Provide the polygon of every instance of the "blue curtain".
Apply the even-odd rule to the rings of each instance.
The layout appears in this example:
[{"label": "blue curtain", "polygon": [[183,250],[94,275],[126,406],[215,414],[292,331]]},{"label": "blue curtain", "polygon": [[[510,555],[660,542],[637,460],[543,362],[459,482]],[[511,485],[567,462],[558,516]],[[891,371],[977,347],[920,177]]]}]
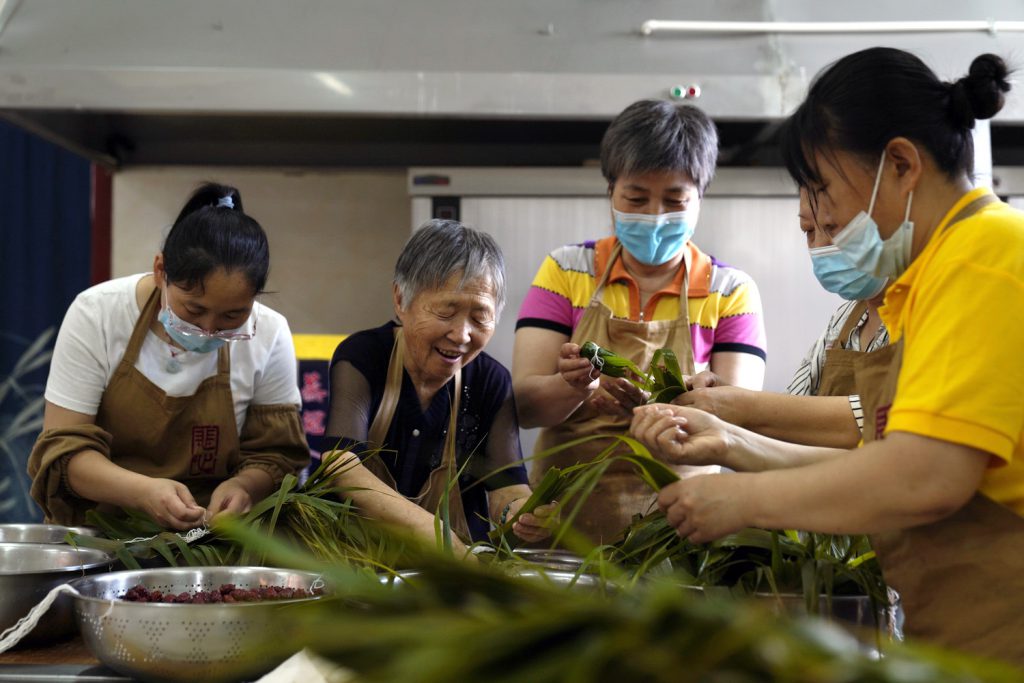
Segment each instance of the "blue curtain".
[{"label": "blue curtain", "polygon": [[90,285],[91,197],[90,162],[0,120],[0,522],[40,521],[42,515],[28,494],[29,480],[25,471],[27,457],[40,428],[42,397],[54,335],[73,296]]}]

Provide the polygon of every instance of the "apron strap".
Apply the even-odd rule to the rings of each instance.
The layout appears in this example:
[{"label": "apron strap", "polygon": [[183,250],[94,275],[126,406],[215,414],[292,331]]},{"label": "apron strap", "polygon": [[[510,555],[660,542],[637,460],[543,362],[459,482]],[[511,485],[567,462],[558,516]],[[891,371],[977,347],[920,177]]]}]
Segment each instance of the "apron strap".
[{"label": "apron strap", "polygon": [[621,242],[617,242],[608,260],[604,271],[591,298],[590,303],[600,302],[603,291],[608,281],[611,270],[614,263],[620,255],[623,248]]},{"label": "apron strap", "polygon": [[867,301],[859,300],[855,304],[844,322],[838,337],[839,348],[846,349],[845,343],[851,336],[859,324],[862,317],[867,311]]},{"label": "apron strap", "polygon": [[[395,333],[395,341],[389,362],[385,386],[382,399],[369,430],[367,439],[375,446],[382,446],[394,416],[400,396],[402,379],[404,369],[403,338],[403,328],[397,327]],[[455,466],[455,440],[462,385],[462,369],[455,376],[455,394],[452,401],[448,432],[445,440],[442,464],[447,467]]]},{"label": "apron strap", "polygon": [[160,306],[160,288],[156,286],[146,302],[134,327],[122,360],[133,366],[137,361],[145,338],[150,326],[157,318]]},{"label": "apron strap", "polygon": [[368,441],[377,448],[382,446],[393,417],[396,411],[401,389],[404,358],[403,357],[403,327],[396,327],[394,335],[394,343],[389,362],[383,396],[368,433]]}]

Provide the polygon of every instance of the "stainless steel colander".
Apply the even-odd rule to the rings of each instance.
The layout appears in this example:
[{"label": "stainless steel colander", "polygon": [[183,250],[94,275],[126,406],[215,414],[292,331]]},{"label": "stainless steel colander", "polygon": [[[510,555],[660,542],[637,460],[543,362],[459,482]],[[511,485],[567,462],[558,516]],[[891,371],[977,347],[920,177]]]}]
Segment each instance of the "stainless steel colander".
[{"label": "stainless steel colander", "polygon": [[77,580],[71,584],[82,596],[75,596],[75,612],[83,639],[95,656],[106,665],[126,675],[146,681],[190,681],[197,683],[240,680],[255,677],[270,670],[292,653],[281,651],[280,644],[288,626],[288,610],[319,598],[242,603],[192,604],[141,603],[119,599],[133,586],[142,585],[151,590],[176,593],[214,590],[229,583],[243,589],[272,586],[309,590],[322,584],[318,574],[293,570],[256,567],[189,567],[115,572]]}]

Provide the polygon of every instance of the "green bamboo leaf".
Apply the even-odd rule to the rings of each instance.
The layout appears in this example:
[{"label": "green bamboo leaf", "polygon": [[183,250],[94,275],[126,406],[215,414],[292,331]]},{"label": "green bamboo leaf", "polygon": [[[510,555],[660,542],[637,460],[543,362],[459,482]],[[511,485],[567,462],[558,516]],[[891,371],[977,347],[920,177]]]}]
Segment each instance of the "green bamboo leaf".
[{"label": "green bamboo leaf", "polygon": [[178,563],[173,551],[171,550],[166,541],[158,537],[146,543],[146,547],[154,551],[158,554],[172,567],[177,567]]},{"label": "green bamboo leaf", "polygon": [[666,370],[666,386],[670,386],[670,381],[676,386],[682,387],[685,392],[686,389],[682,371],[676,355],[670,348],[659,349],[661,358],[664,361]]},{"label": "green bamboo leaf", "polygon": [[136,559],[126,548],[122,547],[115,551],[115,555],[127,569],[132,569],[137,570],[142,568]]},{"label": "green bamboo leaf", "polygon": [[271,516],[268,525],[268,532],[273,533],[276,528],[281,511],[287,500],[292,489],[297,483],[297,478],[291,474],[287,474],[284,478],[281,486],[275,497],[275,502]]},{"label": "green bamboo leaf", "polygon": [[176,547],[179,553],[187,565],[192,566],[198,566],[201,564],[192,550],[182,537],[176,533],[165,532],[151,542],[155,542],[159,539],[172,542]]},{"label": "green bamboo leaf", "polygon": [[677,397],[686,391],[685,387],[675,386],[669,386],[653,393],[647,402],[648,404],[663,403],[670,403]]}]

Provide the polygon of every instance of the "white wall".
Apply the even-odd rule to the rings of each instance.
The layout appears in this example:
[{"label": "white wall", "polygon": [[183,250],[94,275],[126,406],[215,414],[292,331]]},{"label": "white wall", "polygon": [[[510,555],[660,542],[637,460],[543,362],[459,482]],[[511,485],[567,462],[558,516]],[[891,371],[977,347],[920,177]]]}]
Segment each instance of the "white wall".
[{"label": "white wall", "polygon": [[268,234],[271,250],[271,270],[265,302],[288,317],[293,333],[347,333],[381,324],[391,316],[391,284],[394,262],[409,233],[410,210],[406,192],[404,171],[292,171],[281,169],[166,167],[129,169],[115,173],[113,191],[112,268],[114,277],[151,269],[154,254],[186,198],[202,180],[212,180],[238,186],[247,212],[259,221]]}]

